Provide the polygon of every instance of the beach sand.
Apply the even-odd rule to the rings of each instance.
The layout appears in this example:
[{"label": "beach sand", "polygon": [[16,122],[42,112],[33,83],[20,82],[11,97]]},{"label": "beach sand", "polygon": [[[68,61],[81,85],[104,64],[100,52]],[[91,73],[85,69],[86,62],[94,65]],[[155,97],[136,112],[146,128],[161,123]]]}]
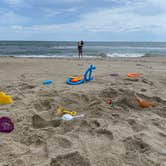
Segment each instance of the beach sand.
[{"label": "beach sand", "polygon": [[[0,105],[0,116],[9,116],[14,123],[15,129],[10,133],[0,133],[0,166],[166,166],[166,58],[161,57],[127,58],[95,59],[85,59],[81,60],[73,59],[49,59],[2,57],[0,57],[0,90],[13,97],[13,103],[9,105]],[[67,85],[65,82],[67,77],[74,75],[78,75],[83,74],[90,64],[94,64],[97,68],[93,72],[94,80],[90,82],[75,86]],[[57,114],[57,107],[60,105],[69,110],[76,111],[79,115],[84,113],[84,117],[76,118],[71,121],[65,121],[61,120],[61,116]],[[145,108],[141,108],[138,104],[135,98],[136,95],[145,100],[155,103],[156,107]],[[126,74],[130,72],[142,73],[142,76],[137,78],[128,78]],[[53,84],[46,86],[41,83],[47,79],[52,79]],[[112,106],[107,102],[112,99]],[[113,76],[110,74],[119,74],[119,76]]]}]

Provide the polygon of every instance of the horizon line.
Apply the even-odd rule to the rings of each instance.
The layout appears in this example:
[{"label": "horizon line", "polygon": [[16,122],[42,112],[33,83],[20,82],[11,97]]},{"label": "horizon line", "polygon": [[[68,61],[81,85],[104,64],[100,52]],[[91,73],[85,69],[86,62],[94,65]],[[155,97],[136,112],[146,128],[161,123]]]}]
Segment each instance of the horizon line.
[{"label": "horizon line", "polygon": [[[78,40],[0,40],[0,42],[76,42],[80,40]],[[136,41],[132,40],[134,41],[126,40],[112,40],[108,41],[100,40],[102,41],[96,40],[84,40],[82,41],[89,42],[137,42],[144,43],[142,42],[156,43],[154,42],[166,43],[166,41]]]}]

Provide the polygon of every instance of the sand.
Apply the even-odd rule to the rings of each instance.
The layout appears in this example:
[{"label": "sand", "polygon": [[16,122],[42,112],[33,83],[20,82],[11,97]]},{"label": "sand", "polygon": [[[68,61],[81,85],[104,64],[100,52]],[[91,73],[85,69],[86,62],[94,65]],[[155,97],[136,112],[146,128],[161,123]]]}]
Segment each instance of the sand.
[{"label": "sand", "polygon": [[[0,90],[11,96],[14,102],[9,105],[0,105],[0,116],[7,116],[11,118],[16,128],[10,133],[0,133],[0,166],[166,166],[166,58],[159,57],[133,58],[90,59],[79,60],[75,59],[46,59],[1,57],[0,60]],[[94,80],[90,82],[75,86],[70,86],[65,83],[66,78],[71,75],[82,74],[90,64],[94,64],[97,69],[93,72]],[[84,117],[76,118],[71,121],[65,121],[61,120],[61,115],[57,115],[57,107],[60,105],[65,108],[73,111],[77,111],[78,115],[84,114]],[[147,108],[141,108],[135,100],[135,94],[145,100],[153,102],[158,106]],[[142,77],[132,79],[127,77],[128,72],[143,73]],[[53,84],[46,86],[41,83],[47,79],[53,80]],[[111,98],[113,105],[107,103]],[[116,73],[120,76],[110,76]]]}]

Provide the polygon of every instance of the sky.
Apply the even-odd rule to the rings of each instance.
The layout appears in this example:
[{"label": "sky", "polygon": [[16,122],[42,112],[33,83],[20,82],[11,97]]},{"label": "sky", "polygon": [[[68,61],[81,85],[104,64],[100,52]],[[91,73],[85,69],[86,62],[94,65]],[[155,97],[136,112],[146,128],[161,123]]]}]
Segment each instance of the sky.
[{"label": "sky", "polygon": [[0,40],[25,40],[68,41],[82,40],[89,41],[166,41],[166,0],[0,0]]}]

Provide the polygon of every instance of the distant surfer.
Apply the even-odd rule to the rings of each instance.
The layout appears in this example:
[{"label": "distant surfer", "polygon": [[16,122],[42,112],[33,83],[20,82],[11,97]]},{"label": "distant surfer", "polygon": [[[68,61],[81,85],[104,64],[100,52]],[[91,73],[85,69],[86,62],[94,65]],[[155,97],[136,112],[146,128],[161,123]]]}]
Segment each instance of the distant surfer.
[{"label": "distant surfer", "polygon": [[81,41],[77,42],[77,45],[79,60],[82,56],[83,58],[83,47],[84,43],[81,39]]}]

